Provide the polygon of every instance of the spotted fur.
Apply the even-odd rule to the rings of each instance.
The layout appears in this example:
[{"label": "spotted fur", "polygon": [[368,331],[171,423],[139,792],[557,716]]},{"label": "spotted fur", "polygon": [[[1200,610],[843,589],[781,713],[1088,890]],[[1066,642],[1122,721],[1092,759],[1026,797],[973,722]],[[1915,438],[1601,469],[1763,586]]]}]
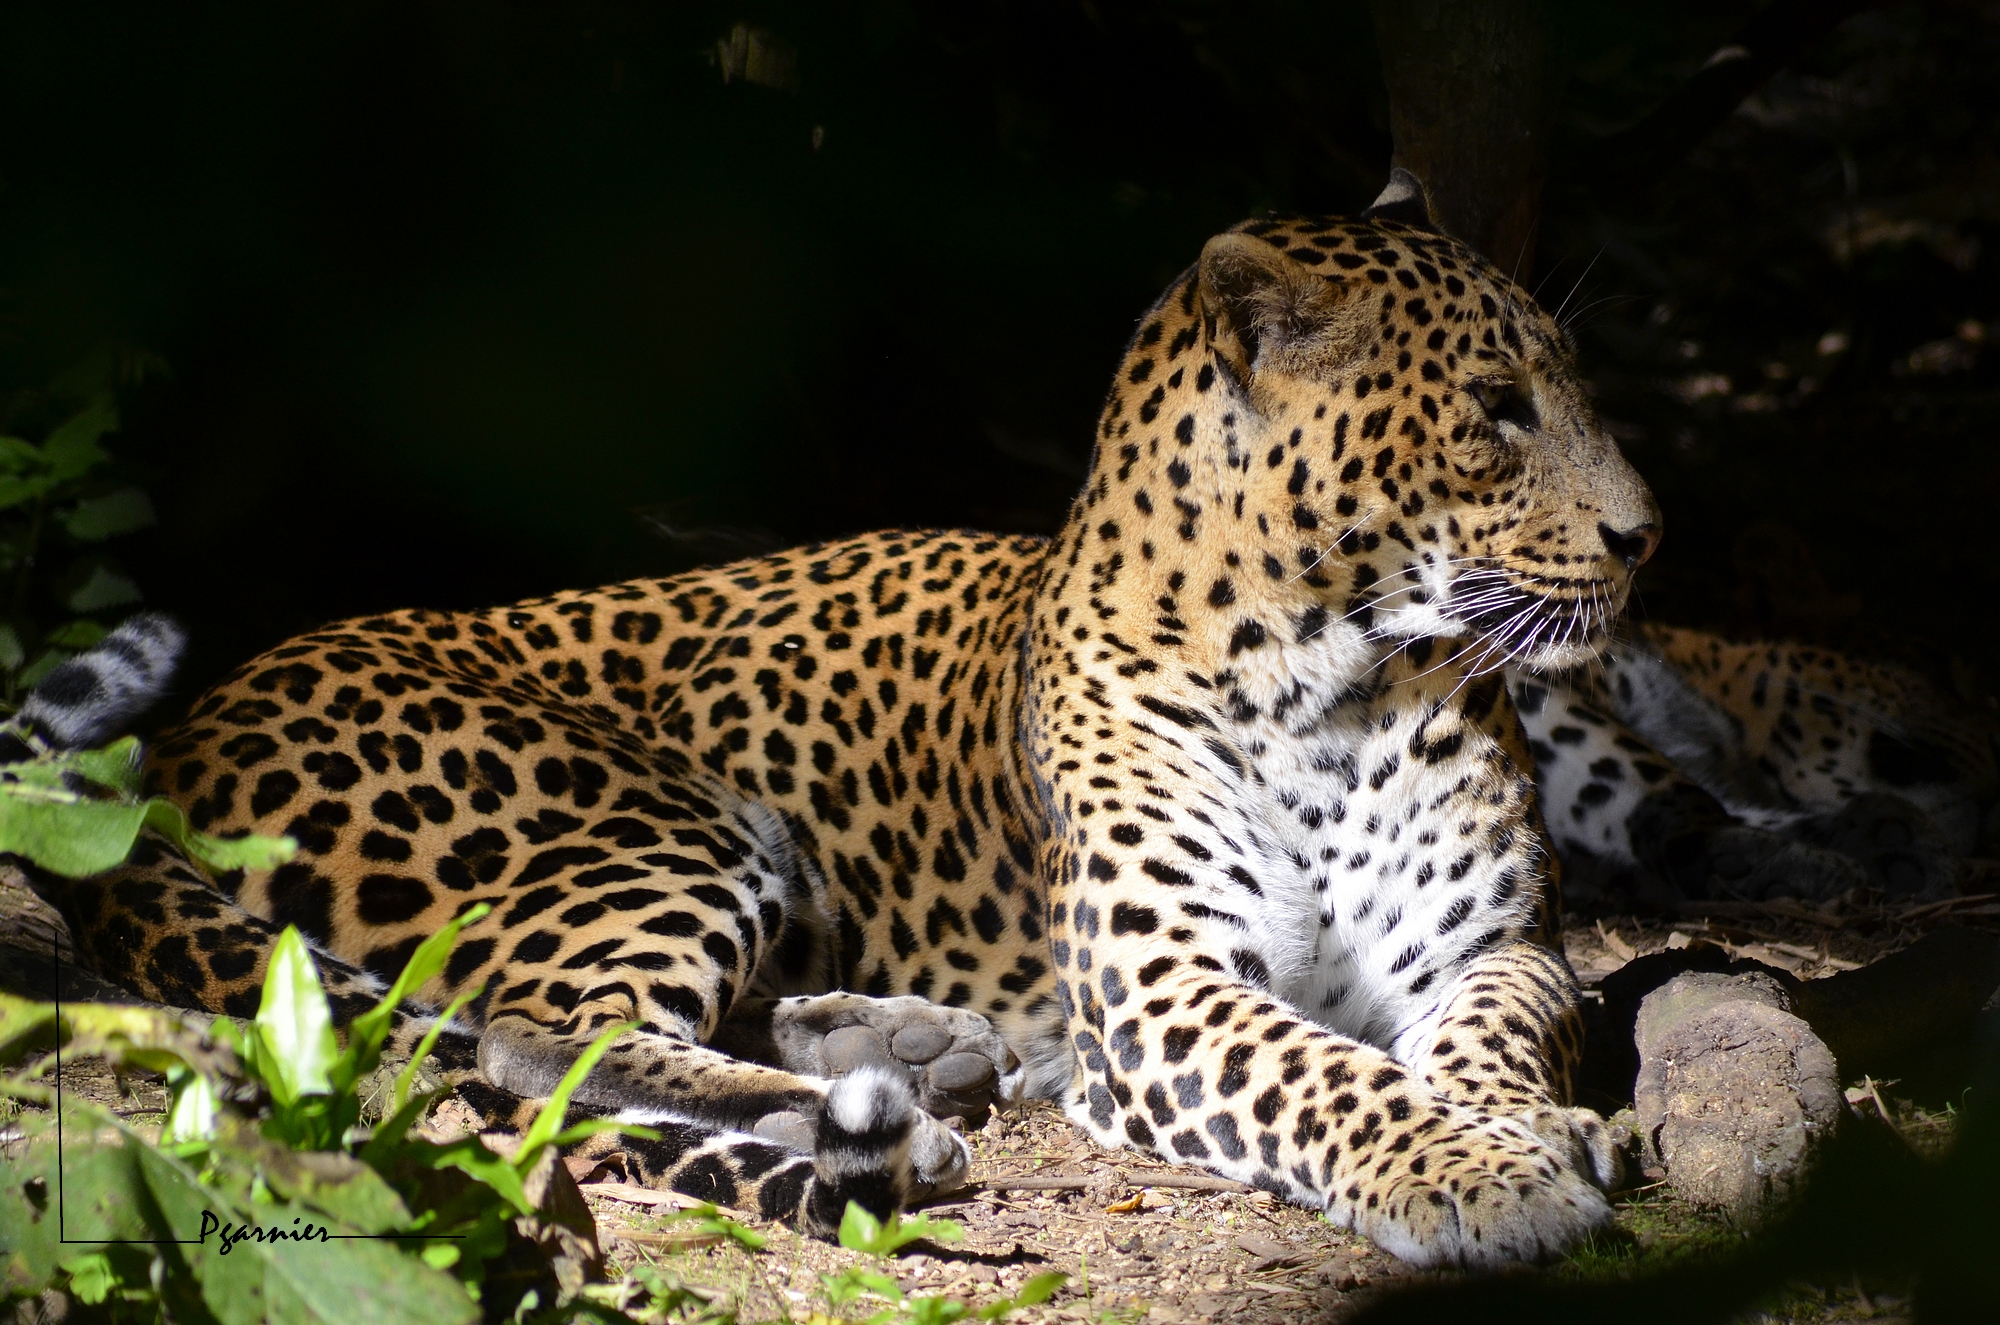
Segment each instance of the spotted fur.
[{"label": "spotted fur", "polygon": [[1556,874],[1525,732],[1501,669],[1575,667],[1598,653],[1659,528],[1652,499],[1593,415],[1558,327],[1491,264],[1432,228],[1383,216],[1261,219],[1219,236],[1141,320],[1102,412],[1088,484],[1054,540],[933,531],[886,532],[695,572],[470,612],[406,611],[345,621],[278,646],[220,683],[152,751],[145,776],[209,832],[289,832],[302,851],[280,870],[207,880],[154,841],[124,870],[55,890],[91,963],[142,992],[174,1003],[249,1012],[276,928],[295,924],[323,955],[344,1016],[363,1004],[445,918],[491,903],[421,1002],[484,986],[442,1055],[462,1095],[501,1120],[549,1088],[601,1026],[637,1021],[578,1096],[584,1109],[656,1124],[661,1142],[616,1142],[635,1177],[828,1231],[850,1198],[880,1213],[964,1177],[964,1143],[935,1119],[1030,1094],[1059,1097],[1092,1136],[1232,1176],[1315,1207],[1417,1262],[1489,1263],[1554,1253],[1604,1222],[1616,1163],[1600,1121],[1567,1096],[1581,1041],[1576,985],[1554,942]]},{"label": "spotted fur", "polygon": [[1510,677],[1558,846],[1587,873],[1600,866],[1636,867],[1669,889],[1654,900],[1787,895],[1826,898],[1863,886],[1923,897],[1946,897],[1961,884],[1961,858],[1978,853],[1982,821],[1998,791],[1991,720],[1907,670],[1817,648],[1764,642],[1732,642],[1700,632],[1655,625],[1640,628],[1591,667],[1565,674]]}]

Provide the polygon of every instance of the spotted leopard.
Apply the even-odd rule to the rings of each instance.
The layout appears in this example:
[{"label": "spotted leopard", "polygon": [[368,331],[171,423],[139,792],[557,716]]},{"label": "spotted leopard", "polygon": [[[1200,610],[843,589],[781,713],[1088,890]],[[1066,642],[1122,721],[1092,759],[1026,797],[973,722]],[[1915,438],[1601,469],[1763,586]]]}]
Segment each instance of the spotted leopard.
[{"label": "spotted leopard", "polygon": [[[1535,784],[1530,742],[1560,741],[1558,703],[1535,704],[1525,730],[1502,668],[1575,669],[1600,651],[1661,524],[1650,495],[1591,411],[1562,331],[1515,284],[1429,222],[1420,186],[1404,175],[1358,218],[1267,217],[1218,235],[1140,321],[1102,412],[1088,484],[1054,539],[900,530],[482,611],[411,610],[347,620],[273,648],[211,689],[150,753],[144,777],[211,833],[289,833],[300,855],[275,871],[208,878],[154,839],[108,876],[43,881],[95,969],[157,1000],[239,1014],[253,1009],[270,941],[292,924],[316,947],[343,1017],[370,1001],[425,936],[478,902],[492,906],[418,998],[429,1009],[482,987],[438,1052],[463,1097],[503,1122],[548,1090],[602,1026],[638,1022],[585,1084],[578,1107],[657,1126],[660,1140],[607,1140],[633,1177],[828,1232],[851,1199],[881,1213],[964,1179],[968,1150],[949,1125],[1028,1095],[1059,1098],[1090,1135],[1238,1179],[1316,1208],[1415,1262],[1484,1264],[1556,1253],[1605,1222],[1617,1164],[1601,1121],[1568,1099],[1581,1042],[1577,987],[1555,941],[1556,867]],[[1606,706],[1594,732],[1705,795]],[[41,725],[92,701],[92,677],[72,677]]]}]

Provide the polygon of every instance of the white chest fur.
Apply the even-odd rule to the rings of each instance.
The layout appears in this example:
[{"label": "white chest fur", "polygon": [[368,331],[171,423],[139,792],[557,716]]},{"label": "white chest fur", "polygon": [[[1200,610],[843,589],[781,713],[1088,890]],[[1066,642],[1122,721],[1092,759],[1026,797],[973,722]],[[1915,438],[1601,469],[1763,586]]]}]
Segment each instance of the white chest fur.
[{"label": "white chest fur", "polygon": [[1435,1009],[1462,963],[1499,933],[1519,928],[1533,909],[1538,844],[1504,803],[1505,769],[1488,738],[1412,686],[1390,684],[1379,666],[1364,670],[1299,668],[1287,674],[1270,667],[1231,674],[1219,699],[1244,770],[1224,799],[1259,862],[1256,891],[1240,887],[1229,903],[1243,914],[1245,933],[1268,968],[1271,990],[1327,1027],[1386,1047],[1403,1038]]}]

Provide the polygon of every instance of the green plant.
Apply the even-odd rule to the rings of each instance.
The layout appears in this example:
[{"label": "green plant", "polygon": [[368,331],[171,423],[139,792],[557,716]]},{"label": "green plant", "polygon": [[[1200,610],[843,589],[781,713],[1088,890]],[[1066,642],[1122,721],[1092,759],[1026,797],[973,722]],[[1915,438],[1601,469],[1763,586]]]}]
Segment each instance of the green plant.
[{"label": "green plant", "polygon": [[768,1240],[765,1235],[724,1215],[713,1204],[703,1203],[685,1210],[674,1212],[666,1217],[667,1222],[690,1222],[698,1233],[709,1234],[732,1241],[750,1251],[762,1250]]},{"label": "green plant", "polygon": [[[0,574],[12,582],[0,595],[0,701],[15,702],[63,659],[96,643],[106,633],[100,615],[127,609],[142,599],[140,588],[105,547],[109,540],[154,524],[156,514],[145,490],[120,480],[116,463],[100,443],[118,428],[117,393],[165,370],[158,356],[106,342],[44,389],[0,393]],[[37,624],[52,608],[61,619],[47,629]],[[28,441],[24,433],[41,435],[40,443]]]},{"label": "green plant", "polygon": [[[48,1044],[167,1074],[171,1101],[162,1137],[152,1141],[107,1110],[64,1099],[60,1120],[43,1115],[27,1126],[0,1189],[0,1298],[58,1288],[126,1319],[213,1318],[223,1322],[420,1321],[433,1325],[529,1314],[549,1305],[546,1283],[493,1297],[493,1284],[519,1285],[521,1275],[498,1276],[541,1214],[529,1192],[550,1151],[617,1124],[599,1119],[564,1128],[568,1099],[625,1025],[607,1029],[574,1064],[508,1158],[473,1137],[441,1143],[410,1132],[437,1094],[410,1095],[415,1069],[464,998],[435,1022],[398,1078],[390,1117],[373,1130],[360,1125],[357,1085],[377,1067],[400,1001],[440,971],[461,929],[488,914],[480,904],[422,943],[382,1002],[350,1024],[344,1048],[335,1039],[327,998],[302,938],[288,927],[270,955],[258,1015],[246,1025],[153,1010],[85,1004],[57,1007],[0,995],[0,1064],[15,1063]],[[54,1105],[47,1057],[0,1081],[0,1093],[43,1106]]]},{"label": "green plant", "polygon": [[194,830],[178,806],[162,798],[140,796],[141,749],[137,740],[128,737],[95,751],[54,752],[29,739],[30,758],[0,764],[0,851],[27,857],[44,868],[68,877],[87,877],[123,863],[141,831],[149,828],[163,835],[190,858],[212,870],[270,869],[290,859],[297,848],[292,839],[255,836],[225,839]]},{"label": "green plant", "polygon": [[635,1322],[639,1325],[661,1325],[670,1320],[677,1320],[679,1325],[733,1325],[737,1315],[730,1304],[711,1291],[684,1284],[672,1271],[641,1261],[615,1283],[586,1285],[581,1295],[585,1309],[614,1320]]},{"label": "green plant", "polygon": [[1016,1294],[977,1308],[942,1295],[907,1295],[882,1265],[886,1258],[907,1244],[922,1239],[945,1243],[960,1241],[964,1233],[961,1225],[920,1214],[907,1219],[894,1214],[884,1223],[856,1203],[849,1202],[838,1233],[842,1245],[872,1257],[872,1264],[850,1267],[834,1275],[821,1276],[830,1305],[837,1311],[870,1294],[886,1301],[886,1305],[860,1320],[869,1325],[947,1325],[965,1319],[1000,1321],[1017,1309],[1047,1301],[1069,1276],[1063,1271],[1051,1271],[1030,1278]]}]

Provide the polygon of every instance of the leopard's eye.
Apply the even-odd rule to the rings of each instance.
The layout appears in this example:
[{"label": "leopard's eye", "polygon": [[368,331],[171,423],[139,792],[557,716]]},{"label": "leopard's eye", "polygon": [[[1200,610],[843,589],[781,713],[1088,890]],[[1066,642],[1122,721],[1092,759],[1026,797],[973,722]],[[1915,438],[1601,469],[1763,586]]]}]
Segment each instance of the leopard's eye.
[{"label": "leopard's eye", "polygon": [[1519,382],[1512,378],[1491,378],[1469,383],[1468,392],[1494,424],[1509,424],[1528,430],[1538,428],[1539,420],[1531,398]]}]

